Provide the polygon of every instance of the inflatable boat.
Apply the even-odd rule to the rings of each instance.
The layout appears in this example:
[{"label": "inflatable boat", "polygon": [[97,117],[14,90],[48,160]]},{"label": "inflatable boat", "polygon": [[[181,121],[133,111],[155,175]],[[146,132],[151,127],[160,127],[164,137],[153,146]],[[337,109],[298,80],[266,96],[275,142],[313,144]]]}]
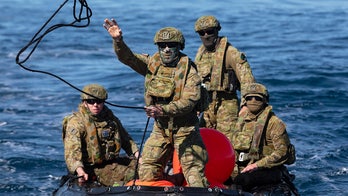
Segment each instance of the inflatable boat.
[{"label": "inflatable boat", "polygon": [[[232,146],[226,137],[217,130],[205,128],[201,128],[200,132],[208,152],[209,160],[206,166],[205,174],[210,184],[210,186],[206,188],[194,187],[188,187],[185,181],[181,186],[177,186],[170,182],[165,180],[150,182],[141,182],[135,179],[121,186],[113,186],[108,187],[100,185],[98,182],[92,182],[79,185],[76,177],[71,176],[62,178],[59,188],[54,191],[53,195],[57,196],[84,195],[139,195],[174,196],[178,195],[197,196],[224,195],[229,196],[270,195],[282,195],[286,196],[297,195],[297,192],[292,191],[291,189],[295,189],[297,191],[294,187],[290,187],[288,183],[284,182],[274,185],[269,185],[258,187],[252,192],[246,192],[236,186],[227,186],[224,184],[230,176],[233,170],[235,162],[235,154]],[[177,174],[182,172],[178,157],[174,155],[178,153],[172,153],[174,154],[171,171],[172,174]]]}]

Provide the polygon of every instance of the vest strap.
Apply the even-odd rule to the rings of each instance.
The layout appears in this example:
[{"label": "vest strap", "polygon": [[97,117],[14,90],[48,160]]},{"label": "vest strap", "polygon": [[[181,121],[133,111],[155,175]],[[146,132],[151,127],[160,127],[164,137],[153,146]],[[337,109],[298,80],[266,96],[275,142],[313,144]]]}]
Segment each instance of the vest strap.
[{"label": "vest strap", "polygon": [[264,112],[258,117],[257,124],[255,128],[254,134],[252,140],[249,152],[240,152],[239,154],[238,161],[242,162],[245,161],[250,160],[250,162],[253,162],[260,159],[260,151],[259,147],[260,145],[261,139],[263,135],[264,130],[266,129],[268,125],[268,121],[271,117],[273,113],[272,111],[272,107],[271,106],[267,106],[269,107],[266,107]]}]

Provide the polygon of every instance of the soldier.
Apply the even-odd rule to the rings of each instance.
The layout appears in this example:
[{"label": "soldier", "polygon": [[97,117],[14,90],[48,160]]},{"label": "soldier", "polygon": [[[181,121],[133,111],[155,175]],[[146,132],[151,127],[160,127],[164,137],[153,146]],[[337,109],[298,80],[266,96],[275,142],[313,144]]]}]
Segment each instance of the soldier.
[{"label": "soldier", "polygon": [[246,101],[246,106],[248,110],[243,111],[238,119],[232,139],[233,144],[236,155],[236,164],[234,170],[234,182],[242,186],[244,190],[249,191],[254,187],[261,185],[279,183],[281,179],[287,177],[282,174],[289,175],[284,164],[292,164],[295,160],[295,151],[294,147],[291,143],[287,133],[285,124],[273,113],[272,106],[268,104],[269,100],[269,95],[267,90],[264,85],[257,83],[251,83],[246,85],[243,97]]},{"label": "soldier", "polygon": [[[219,21],[213,16],[201,16],[195,23],[195,30],[200,37],[202,44],[199,48],[195,58],[195,63],[204,86],[208,92],[210,104],[208,109],[204,111],[203,117],[204,120],[201,126],[216,129],[223,133],[230,141],[231,139],[232,129],[237,121],[239,108],[240,104],[237,95],[237,90],[241,90],[242,94],[244,85],[251,82],[255,82],[255,80],[245,54],[239,51],[228,42],[227,37],[220,37],[218,34],[221,28]],[[244,107],[244,101],[242,101],[241,107]]]},{"label": "soldier", "polygon": [[139,156],[138,148],[136,144],[124,128],[120,121],[104,103],[107,98],[107,92],[104,87],[97,84],[89,84],[84,87],[83,91],[89,94],[81,93],[81,102],[78,107],[78,111],[64,118],[63,123],[63,138],[65,153],[65,160],[69,173],[80,177],[78,182],[83,183],[88,180],[92,181],[95,180],[106,186],[115,186],[133,179],[135,175],[135,171],[136,159],[129,157],[120,158],[119,155],[121,148],[130,156],[135,157]]},{"label": "soldier", "polygon": [[199,132],[197,113],[195,107],[200,98],[200,86],[201,82],[193,63],[186,55],[179,51],[184,49],[185,43],[183,35],[178,29],[171,27],[162,28],[155,34],[154,41],[159,50],[153,56],[136,54],[133,53],[124,42],[122,38],[122,32],[115,20],[111,20],[105,19],[104,24],[105,28],[113,39],[114,50],[119,60],[130,67],[137,72],[145,77],[145,109],[148,116],[154,118],[155,121],[151,135],[146,141],[142,155],[142,162],[139,169],[139,179],[142,181],[152,181],[161,180],[165,178],[163,174],[164,168],[168,160],[172,159],[172,154],[174,147],[177,153],[183,170],[183,174],[189,186],[196,187],[206,187],[208,183],[204,173],[205,167],[207,160],[207,153],[202,139]]}]

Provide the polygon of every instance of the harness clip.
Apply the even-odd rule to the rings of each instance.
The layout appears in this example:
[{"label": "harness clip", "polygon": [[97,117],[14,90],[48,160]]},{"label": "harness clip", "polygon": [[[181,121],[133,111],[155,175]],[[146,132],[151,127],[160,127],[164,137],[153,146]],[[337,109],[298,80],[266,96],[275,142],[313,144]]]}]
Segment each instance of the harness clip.
[{"label": "harness clip", "polygon": [[247,154],[243,152],[242,151],[239,155],[238,160],[240,162],[242,162],[246,160],[247,158]]}]

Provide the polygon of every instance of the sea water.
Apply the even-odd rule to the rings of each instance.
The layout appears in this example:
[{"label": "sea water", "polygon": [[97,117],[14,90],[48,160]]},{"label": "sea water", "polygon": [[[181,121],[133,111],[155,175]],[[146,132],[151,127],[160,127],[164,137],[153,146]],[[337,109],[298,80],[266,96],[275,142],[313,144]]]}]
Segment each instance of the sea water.
[{"label": "sea water", "polygon": [[[22,62],[29,54],[29,59],[22,64],[25,68],[19,66],[15,60],[18,53],[33,37],[56,10],[62,5],[65,1],[39,0],[32,1],[18,0],[2,0],[0,6],[0,69],[0,195],[49,195],[58,187],[60,178],[66,171],[61,132],[61,122],[64,116],[76,110],[81,93],[67,84],[68,83],[80,89],[85,85],[91,83],[98,83],[106,87],[109,92],[109,102],[117,105],[141,107],[144,105],[143,96],[143,77],[118,61],[112,49],[112,40],[102,25],[105,18],[115,18],[122,29],[125,41],[134,52],[152,54],[158,50],[153,43],[154,33],[161,28],[168,26],[174,26],[182,31],[186,39],[186,46],[183,52],[193,59],[201,41],[194,31],[194,21],[202,15],[215,15],[219,20],[222,27],[220,35],[227,36],[230,43],[246,54],[257,81],[266,85],[270,93],[270,102],[276,114],[286,123],[288,133],[297,151],[297,162],[287,168],[296,175],[295,184],[302,195],[346,195],[348,160],[348,110],[347,106],[348,98],[348,1],[342,0],[290,0],[278,1],[274,0],[222,1],[195,0],[191,1],[178,0],[174,1],[139,0],[117,1],[109,0],[87,1],[92,13],[88,27],[84,28],[61,27],[47,34],[30,56],[33,45],[22,53],[19,58]],[[142,110],[126,108],[109,105],[139,145],[150,133],[152,120],[145,130],[147,118]],[[73,0],[67,2],[47,26],[73,23]],[[61,77],[66,83],[56,77],[36,71],[41,71]],[[85,19],[79,24],[87,24]]]}]

